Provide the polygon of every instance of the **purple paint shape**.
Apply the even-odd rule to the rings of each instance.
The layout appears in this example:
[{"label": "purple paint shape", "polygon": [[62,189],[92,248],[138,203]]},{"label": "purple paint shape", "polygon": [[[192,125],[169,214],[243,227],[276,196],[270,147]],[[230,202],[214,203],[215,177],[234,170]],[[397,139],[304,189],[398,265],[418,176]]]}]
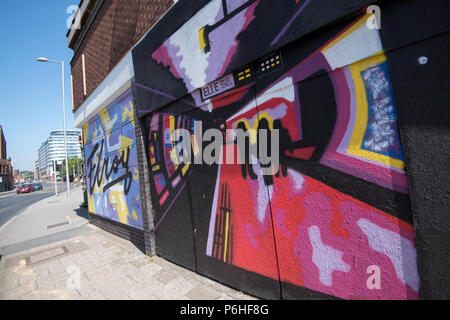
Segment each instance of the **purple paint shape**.
[{"label": "purple paint shape", "polygon": [[317,72],[321,70],[325,70],[327,72],[332,72],[331,68],[326,59],[319,51],[304,60],[296,66],[289,73],[290,76],[292,76],[292,82],[296,84],[297,83],[302,81]]},{"label": "purple paint shape", "polygon": [[[154,89],[138,83],[136,83],[134,84],[138,87],[159,95],[163,96],[172,100],[177,100],[177,98],[166,93],[160,91],[156,89]],[[196,106],[188,101],[184,100],[185,99],[181,99],[179,100],[191,106],[196,107]]]},{"label": "purple paint shape", "polygon": [[227,11],[228,13],[232,13],[232,12],[240,7],[249,1],[250,0],[227,0],[226,3]]},{"label": "purple paint shape", "polygon": [[178,72],[178,71],[174,65],[170,54],[169,53],[169,48],[171,48],[170,43],[166,44],[164,44],[157,49],[152,55],[152,58],[156,61],[160,63],[165,67],[169,67],[169,69],[172,74],[175,78],[181,78]]},{"label": "purple paint shape", "polygon": [[258,248],[258,242],[255,238],[254,235],[255,231],[253,229],[251,224],[250,223],[246,223],[244,227],[245,232],[250,243],[254,248]]},{"label": "purple paint shape", "polygon": [[239,43],[236,38],[243,31],[244,31],[255,17],[253,13],[259,1],[256,2],[240,12],[235,16],[213,31],[209,34],[209,38],[211,45],[211,53],[208,59],[209,66],[206,70],[207,79],[206,80],[207,83],[212,81],[223,75],[226,69],[237,49]]},{"label": "purple paint shape", "polygon": [[[120,142],[121,134],[121,128],[117,128],[119,129],[118,131],[116,127],[116,130],[111,131],[111,133],[105,137],[108,139],[108,145],[113,146],[114,146]],[[133,136],[124,135],[122,134],[124,136],[133,138]]]},{"label": "purple paint shape", "polygon": [[181,180],[181,178],[182,177],[178,176],[172,181],[172,187],[175,188],[176,188],[176,187]]},{"label": "purple paint shape", "polygon": [[289,21],[283,28],[280,32],[272,42],[271,45],[273,46],[277,44],[280,38],[284,35],[295,20],[306,7],[310,4],[311,0],[306,0],[297,11],[294,15]]},{"label": "purple paint shape", "polygon": [[187,183],[189,179],[190,175],[190,173],[189,173],[184,184],[183,185],[175,196],[170,204],[164,213],[161,218],[156,225],[154,229],[156,231],[161,223],[165,218],[172,207],[180,195]]},{"label": "purple paint shape", "polygon": [[[347,154],[347,149],[349,145],[353,130],[356,119],[356,110],[357,110],[355,90],[352,76],[349,68],[342,69],[343,70],[348,90],[343,91],[348,93],[348,100],[343,103],[348,103],[349,108],[343,108],[339,114],[336,127],[339,128],[337,132],[338,133],[332,140],[330,144],[330,149],[335,148],[339,153],[343,154]],[[340,144],[338,144],[338,140],[341,140]]]}]

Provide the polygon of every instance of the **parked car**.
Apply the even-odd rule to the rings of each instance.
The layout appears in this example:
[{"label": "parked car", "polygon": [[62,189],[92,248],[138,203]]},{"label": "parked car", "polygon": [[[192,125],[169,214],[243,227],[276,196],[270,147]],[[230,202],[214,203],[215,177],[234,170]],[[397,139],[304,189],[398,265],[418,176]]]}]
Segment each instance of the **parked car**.
[{"label": "parked car", "polygon": [[25,185],[21,185],[17,190],[17,194],[28,193],[33,192],[34,190],[34,189],[33,185],[29,184],[23,184]]},{"label": "parked car", "polygon": [[34,190],[37,191],[42,190],[43,188],[41,183],[33,183]]}]

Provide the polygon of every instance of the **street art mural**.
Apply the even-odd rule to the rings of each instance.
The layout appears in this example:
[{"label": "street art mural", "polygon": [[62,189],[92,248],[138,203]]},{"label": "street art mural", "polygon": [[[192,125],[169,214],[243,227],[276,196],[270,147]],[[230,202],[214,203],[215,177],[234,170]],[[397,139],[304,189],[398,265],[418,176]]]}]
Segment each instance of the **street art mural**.
[{"label": "street art mural", "polygon": [[83,129],[86,165],[87,188],[89,212],[111,220],[137,228],[143,229],[139,187],[139,180],[135,139],[133,100],[131,89],[129,89],[109,105],[85,125]]},{"label": "street art mural", "polygon": [[[416,252],[402,149],[397,124],[395,98],[381,36],[377,29],[367,27],[368,14],[363,10],[342,24],[308,42],[296,41],[277,48],[292,34],[298,18],[321,7],[314,1],[283,1],[286,5],[273,26],[267,26],[269,15],[275,13],[273,1],[213,1],[194,12],[190,19],[151,50],[145,43],[135,49],[137,108],[146,125],[147,147],[151,176],[152,202],[154,210],[157,253],[189,268],[263,297],[301,298],[314,296],[350,299],[419,299],[419,285]],[[239,148],[227,130],[278,130],[280,139],[279,152],[280,168],[271,175],[263,175],[261,161],[211,165],[172,161],[181,154],[179,144],[187,142],[170,139],[177,128],[187,129],[192,135],[192,147],[195,153],[208,147],[193,127],[201,122],[203,132],[210,128],[222,130],[224,143],[218,156],[224,160],[228,154],[239,155]],[[381,289],[374,289],[367,283],[369,269],[374,266],[381,270]],[[249,136],[246,145],[258,144],[259,133]],[[259,29],[275,28],[265,36]],[[154,72],[151,77],[139,71]],[[259,55],[254,52],[260,43]]]}]

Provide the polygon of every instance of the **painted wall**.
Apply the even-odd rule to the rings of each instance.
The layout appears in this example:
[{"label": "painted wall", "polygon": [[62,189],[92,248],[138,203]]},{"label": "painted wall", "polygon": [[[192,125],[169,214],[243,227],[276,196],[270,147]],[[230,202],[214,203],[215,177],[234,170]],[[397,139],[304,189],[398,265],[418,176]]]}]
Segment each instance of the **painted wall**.
[{"label": "painted wall", "polygon": [[[181,0],[133,51],[136,82],[137,111],[145,123],[155,225],[157,254],[186,267],[261,297],[272,298],[419,299],[420,286],[414,230],[404,158],[397,116],[398,104],[387,53],[400,44],[365,24],[371,15],[365,14],[368,1],[327,1],[211,0],[191,4]],[[178,128],[189,129],[193,135],[194,153],[203,150],[193,124],[201,122],[203,131],[212,128],[224,129],[253,128],[279,129],[281,137],[279,174],[267,177],[262,176],[260,164],[176,165],[172,160],[178,149],[170,140],[171,132]],[[239,153],[232,137],[219,152],[221,156]],[[371,285],[373,269],[380,270],[382,287],[374,289]],[[250,137],[248,144],[257,144],[257,137]],[[392,8],[387,5],[382,9],[392,13]],[[333,21],[333,25],[317,30]]]},{"label": "painted wall", "polygon": [[89,212],[120,223],[139,229],[143,229],[142,213],[140,200],[139,177],[138,173],[135,131],[134,107],[132,91],[129,89],[88,122],[83,128],[84,147],[86,162],[87,189]]}]

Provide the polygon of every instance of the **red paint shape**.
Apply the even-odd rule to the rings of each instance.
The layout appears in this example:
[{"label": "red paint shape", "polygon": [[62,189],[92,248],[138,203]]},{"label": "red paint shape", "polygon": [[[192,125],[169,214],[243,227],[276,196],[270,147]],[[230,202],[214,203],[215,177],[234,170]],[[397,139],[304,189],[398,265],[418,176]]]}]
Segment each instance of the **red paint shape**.
[{"label": "red paint shape", "polygon": [[288,156],[300,159],[309,160],[312,156],[316,148],[317,147],[307,147],[309,148],[294,149],[294,150],[292,153],[288,150],[285,151],[285,154]]},{"label": "red paint shape", "polygon": [[167,199],[169,195],[169,193],[167,190],[162,197],[161,197],[159,201],[160,205],[161,207]]},{"label": "red paint shape", "polygon": [[[228,183],[230,187],[232,206],[231,222],[233,239],[233,264],[242,268],[278,280],[276,265],[277,258],[281,281],[347,299],[356,298],[370,299],[389,298],[390,294],[372,292],[366,288],[364,282],[360,284],[355,280],[358,274],[365,274],[366,263],[381,263],[390,277],[391,285],[397,292],[406,286],[395,275],[395,270],[386,256],[370,249],[356,222],[363,217],[392,232],[399,232],[403,236],[413,242],[413,230],[412,226],[373,207],[303,174],[290,170],[288,177],[276,177],[270,191],[270,200],[273,216],[267,202],[260,201],[264,195],[258,193],[259,184],[257,180],[243,179],[240,165],[222,165],[220,183]],[[312,249],[308,236],[308,230],[313,226],[320,226],[322,242],[343,253],[344,262],[352,267],[349,272],[333,272],[333,286],[326,286],[320,283],[318,270],[312,261]],[[274,248],[274,238],[276,243],[278,256],[276,256]],[[261,212],[265,212],[264,220],[261,220]],[[410,233],[398,229],[410,229]],[[370,257],[370,261],[365,260]]]},{"label": "red paint shape", "polygon": [[156,50],[152,55],[152,59],[153,59],[159,63],[160,63],[165,67],[169,67],[171,72],[175,78],[181,78],[169,54],[168,49],[164,44]]},{"label": "red paint shape", "polygon": [[274,120],[278,118],[281,122],[283,127],[284,128],[288,129],[290,137],[293,141],[299,140],[302,138],[301,131],[301,123],[296,110],[300,107],[296,106],[297,102],[292,102],[282,97],[273,98],[262,104],[258,104],[258,111],[260,115],[266,112],[270,113],[270,109],[275,109],[281,106],[286,106],[286,114],[282,117],[275,117]]},{"label": "red paint shape", "polygon": [[[241,165],[237,164],[221,165],[220,184],[228,184],[230,193],[231,205],[230,222],[232,243],[232,247],[228,247],[226,251],[231,250],[233,265],[265,276],[274,279],[278,279],[278,275],[274,242],[274,237],[272,231],[272,221],[270,211],[266,186],[262,184],[263,191],[257,193],[261,182],[248,178],[243,180],[241,169]],[[258,214],[258,201],[268,204],[265,206],[260,206],[264,214],[263,220]],[[226,146],[229,148],[235,148],[234,155],[238,154],[237,148],[235,144]],[[220,194],[219,192],[218,207],[218,211],[221,201]]]},{"label": "red paint shape", "polygon": [[350,235],[349,231],[348,230],[344,228],[343,223],[344,219],[342,214],[339,210],[338,205],[338,201],[337,203],[336,201],[332,203],[332,218],[330,221],[330,228],[332,232],[336,235],[345,239],[349,239]]},{"label": "red paint shape", "polygon": [[238,101],[246,94],[249,87],[249,85],[246,85],[246,86],[227,92],[217,97],[212,98],[211,101],[213,106],[213,110],[223,107],[227,106]]}]

